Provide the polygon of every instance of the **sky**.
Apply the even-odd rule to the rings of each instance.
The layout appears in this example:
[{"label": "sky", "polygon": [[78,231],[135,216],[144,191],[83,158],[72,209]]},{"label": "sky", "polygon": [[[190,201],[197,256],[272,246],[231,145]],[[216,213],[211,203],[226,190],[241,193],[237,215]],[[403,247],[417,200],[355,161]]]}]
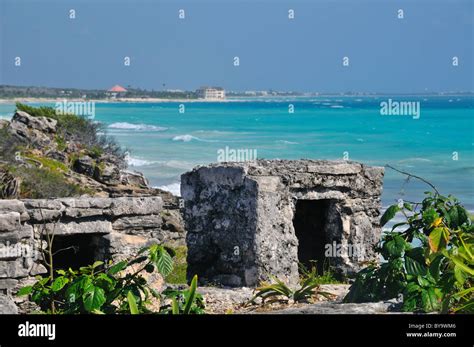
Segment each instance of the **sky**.
[{"label": "sky", "polygon": [[[221,86],[229,90],[275,90],[321,92],[368,92],[409,93],[474,90],[473,49],[474,13],[472,0],[383,0],[243,1],[229,0],[211,1],[191,0],[0,0],[0,84],[93,89],[105,89],[117,84],[148,89],[178,89],[193,90],[202,85]],[[288,9],[294,9],[294,19],[288,19]],[[185,10],[185,19],[179,19],[179,9]],[[343,57],[349,57],[349,66],[343,66]],[[21,58],[21,66],[15,66],[17,56]],[[234,57],[238,57],[240,65],[234,67]],[[458,58],[458,66],[453,66],[453,56]],[[399,9],[403,10],[403,19],[398,19]],[[125,57],[130,57],[130,66],[125,65]],[[70,18],[71,10],[75,10],[75,18]]]}]

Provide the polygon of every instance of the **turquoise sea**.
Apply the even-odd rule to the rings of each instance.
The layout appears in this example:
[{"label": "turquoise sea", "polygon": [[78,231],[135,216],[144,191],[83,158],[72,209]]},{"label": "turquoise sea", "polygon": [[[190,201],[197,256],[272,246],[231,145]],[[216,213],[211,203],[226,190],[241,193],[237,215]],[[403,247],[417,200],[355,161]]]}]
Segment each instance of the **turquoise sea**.
[{"label": "turquoise sea", "polygon": [[[152,185],[179,193],[180,174],[199,164],[218,161],[218,151],[224,148],[257,150],[258,158],[304,159],[343,159],[344,153],[349,159],[372,165],[391,165],[430,180],[442,193],[456,195],[470,211],[474,210],[474,96],[400,96],[359,97],[326,96],[316,97],[241,99],[228,102],[184,102],[185,112],[179,113],[179,103],[97,103],[95,107],[95,119],[105,124],[108,132],[130,151],[129,161],[130,167],[144,173]],[[423,192],[430,187],[414,180],[406,181],[402,175],[387,168],[384,182],[383,205],[387,206],[400,198],[421,201]],[[380,103],[389,99],[397,101],[420,101],[421,112],[418,120],[409,115],[380,115]],[[7,118],[12,116],[14,105],[1,104],[0,117]],[[294,105],[294,113],[289,113],[289,104]]]}]

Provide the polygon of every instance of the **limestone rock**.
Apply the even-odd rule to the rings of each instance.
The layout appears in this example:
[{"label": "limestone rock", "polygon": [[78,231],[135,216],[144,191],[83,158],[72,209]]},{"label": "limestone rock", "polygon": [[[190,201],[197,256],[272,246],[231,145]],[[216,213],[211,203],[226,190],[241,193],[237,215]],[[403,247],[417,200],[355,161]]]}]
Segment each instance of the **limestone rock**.
[{"label": "limestone rock", "polygon": [[[48,231],[57,235],[86,234],[84,233],[102,234],[106,234],[112,232],[112,225],[110,221],[104,220],[85,220],[79,222],[77,221],[73,221],[57,223],[47,223],[46,227]],[[43,227],[39,225],[35,228],[40,228]]]},{"label": "limestone rock", "polygon": [[162,222],[162,218],[158,215],[145,215],[143,216],[121,217],[115,220],[112,225],[114,230],[142,230],[146,229],[159,228]]},{"label": "limestone rock", "polygon": [[[8,242],[11,244],[16,243],[23,239],[26,239],[33,238],[33,228],[31,225],[25,224],[24,225],[20,225],[19,228],[13,231],[9,232],[0,232],[0,243],[4,243]],[[2,217],[2,215],[0,215],[0,220]]]},{"label": "limestone rock", "polygon": [[56,129],[57,121],[53,119],[45,117],[34,117],[23,111],[16,111],[12,119],[12,123],[17,122],[24,124],[29,128],[41,131],[47,133],[55,133]]},{"label": "limestone rock", "polygon": [[29,216],[23,202],[19,200],[6,200],[0,199],[0,213],[16,212],[20,214],[20,218],[22,222],[29,219]]},{"label": "limestone rock", "polygon": [[115,165],[109,162],[102,162],[101,165],[96,166],[93,176],[96,180],[102,183],[109,185],[117,185],[121,183],[120,178],[120,172],[119,168]]},{"label": "limestone rock", "polygon": [[34,117],[23,111],[17,111],[13,117],[12,120],[8,126],[9,132],[20,140],[33,146],[33,147],[40,148],[48,147],[55,144],[50,135],[56,131],[56,121],[52,119],[44,117]]},{"label": "limestone rock", "polygon": [[[249,162],[212,164],[198,167],[181,176],[181,194],[184,201],[184,217],[187,233],[186,240],[188,248],[188,275],[198,274],[203,282],[215,282],[230,286],[256,286],[262,281],[268,281],[271,275],[290,284],[298,282],[298,263],[316,260],[321,268],[324,263],[326,247],[336,243],[337,248],[331,256],[331,263],[338,272],[345,274],[356,272],[365,261],[377,260],[373,247],[381,237],[378,217],[380,213],[380,195],[382,190],[383,168],[373,167],[350,161],[296,160],[258,160]],[[353,245],[360,246],[360,254],[355,254]]]},{"label": "limestone rock", "polygon": [[138,172],[133,172],[124,170],[120,170],[120,180],[122,184],[135,186],[144,187],[149,187],[149,185],[148,181],[142,173]]},{"label": "limestone rock", "polygon": [[6,295],[0,294],[0,314],[18,314],[18,309],[11,297]]},{"label": "limestone rock", "polygon": [[56,160],[63,163],[67,163],[68,159],[67,155],[63,152],[62,151],[50,150],[45,155],[49,158]]},{"label": "limestone rock", "polygon": [[163,200],[159,197],[150,197],[136,198],[120,197],[120,198],[114,198],[109,211],[110,215],[116,216],[131,215],[139,215],[158,214],[161,212],[163,205]]},{"label": "limestone rock", "polygon": [[86,155],[81,157],[76,160],[75,161],[73,165],[73,170],[78,173],[92,177],[94,176],[94,173],[96,169],[96,164],[94,160],[90,157]]},{"label": "limestone rock", "polygon": [[2,232],[6,232],[18,230],[20,227],[20,213],[16,212],[10,212],[6,213],[1,213],[0,216],[0,233]]},{"label": "limestone rock", "polygon": [[29,272],[27,267],[25,267],[24,260],[20,258],[14,260],[0,261],[0,278],[18,278],[25,277],[29,275]]}]

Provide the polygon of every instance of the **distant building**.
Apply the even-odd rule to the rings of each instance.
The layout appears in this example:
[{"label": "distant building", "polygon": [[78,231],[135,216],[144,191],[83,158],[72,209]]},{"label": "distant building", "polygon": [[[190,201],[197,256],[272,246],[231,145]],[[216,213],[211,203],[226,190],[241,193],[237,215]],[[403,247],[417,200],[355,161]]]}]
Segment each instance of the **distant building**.
[{"label": "distant building", "polygon": [[124,95],[127,91],[126,89],[119,85],[115,85],[106,92],[107,96],[111,98],[116,98],[117,96],[119,97]]},{"label": "distant building", "polygon": [[203,98],[205,99],[212,100],[225,99],[226,95],[225,96],[225,91],[223,88],[219,87],[202,87],[197,90],[197,94],[199,98]]}]

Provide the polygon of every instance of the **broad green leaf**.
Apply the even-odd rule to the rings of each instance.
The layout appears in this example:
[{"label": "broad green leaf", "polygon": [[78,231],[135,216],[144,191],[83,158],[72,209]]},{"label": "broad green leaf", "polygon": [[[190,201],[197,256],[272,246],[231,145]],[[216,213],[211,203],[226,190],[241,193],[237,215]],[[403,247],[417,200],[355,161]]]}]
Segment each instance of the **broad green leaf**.
[{"label": "broad green leaf", "polygon": [[474,292],[474,287],[470,287],[470,288],[460,291],[454,294],[454,297],[459,298],[460,298],[472,292]]},{"label": "broad green leaf", "polygon": [[405,257],[405,264],[406,270],[408,275],[419,276],[425,276],[427,272],[427,271],[426,267],[422,264],[409,257]]},{"label": "broad green leaf", "polygon": [[91,312],[95,310],[100,309],[102,305],[106,302],[105,293],[103,289],[102,288],[91,285],[86,289],[86,290],[83,296],[84,306],[85,309],[89,312]]},{"label": "broad green leaf", "polygon": [[449,232],[446,228],[442,227],[438,227],[434,229],[433,230],[429,236],[429,241],[430,249],[434,252],[438,252],[438,251],[446,248],[447,242],[449,239]]},{"label": "broad green leaf", "polygon": [[380,223],[382,227],[396,215],[396,213],[400,211],[400,207],[397,204],[389,206],[381,218]]},{"label": "broad green leaf", "polygon": [[462,258],[460,258],[456,256],[451,256],[450,259],[459,267],[465,272],[471,275],[472,276],[474,276],[474,269],[463,263]]},{"label": "broad green leaf", "polygon": [[405,250],[407,244],[405,240],[400,235],[396,234],[397,235],[394,235],[392,240],[386,241],[383,246],[392,257],[401,257],[403,253]]},{"label": "broad green leaf", "polygon": [[402,310],[406,312],[411,312],[415,311],[417,306],[417,302],[416,298],[412,297],[409,298],[404,300]]},{"label": "broad green leaf", "polygon": [[425,224],[430,225],[437,219],[439,218],[439,216],[435,209],[433,207],[429,207],[423,212],[422,217]]},{"label": "broad green leaf", "polygon": [[119,272],[123,270],[127,267],[127,261],[122,261],[112,266],[108,271],[111,275],[117,274]]},{"label": "broad green leaf", "polygon": [[51,289],[53,292],[57,292],[61,290],[69,281],[66,277],[60,276],[62,277],[57,277],[54,281],[51,287]]},{"label": "broad green leaf", "polygon": [[441,263],[444,258],[442,255],[437,255],[431,263],[429,267],[429,272],[431,275],[435,280],[436,281],[438,281],[440,277],[440,267]]},{"label": "broad green leaf", "polygon": [[158,251],[156,255],[156,259],[154,259],[154,262],[156,266],[159,273],[165,277],[169,275],[172,272],[173,268],[173,260],[169,253],[163,248]]},{"label": "broad green leaf", "polygon": [[456,279],[456,280],[460,286],[463,286],[466,279],[465,272],[457,265],[455,265],[454,268],[454,275]]},{"label": "broad green leaf", "polygon": [[28,295],[32,292],[33,288],[33,286],[24,286],[26,287],[22,287],[18,292],[17,295],[20,296]]},{"label": "broad green leaf", "polygon": [[95,261],[92,266],[93,269],[94,267],[94,269],[98,267],[99,266],[103,265],[105,263],[102,261]]},{"label": "broad green leaf", "polygon": [[421,296],[423,308],[425,312],[432,312],[437,310],[440,306],[440,301],[439,301],[435,291],[434,288],[427,288],[429,289],[421,291]]},{"label": "broad green leaf", "polygon": [[427,287],[431,285],[430,281],[421,276],[417,276],[417,280],[418,284],[422,287]]},{"label": "broad green leaf", "polygon": [[130,290],[127,294],[127,298],[131,314],[139,314],[139,312],[135,297],[131,291]]}]

